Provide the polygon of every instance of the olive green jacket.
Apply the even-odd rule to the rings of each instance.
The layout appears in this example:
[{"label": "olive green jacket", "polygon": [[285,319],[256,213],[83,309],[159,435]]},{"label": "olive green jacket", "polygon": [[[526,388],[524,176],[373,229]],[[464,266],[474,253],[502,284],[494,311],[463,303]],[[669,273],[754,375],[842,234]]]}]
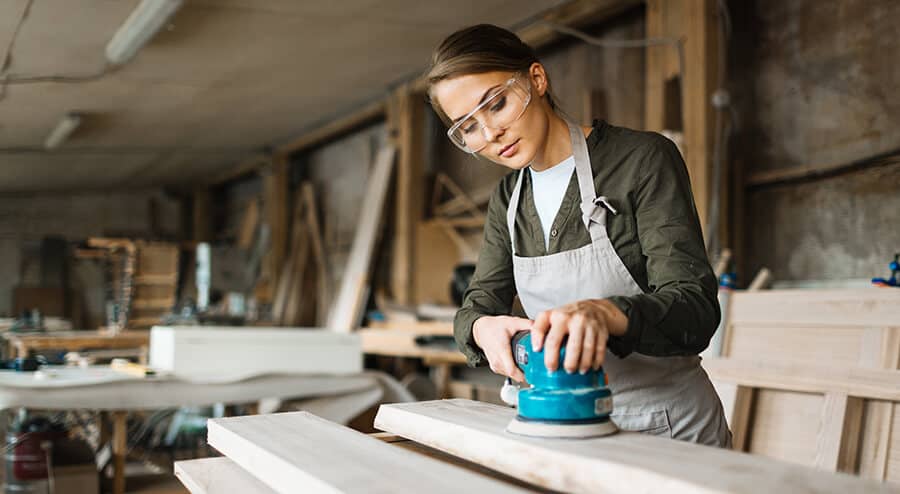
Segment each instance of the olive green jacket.
[{"label": "olive green jacket", "polygon": [[[596,191],[608,199],[619,214],[607,214],[607,229],[614,249],[644,293],[632,296],[616,296],[609,299],[628,316],[628,326],[624,336],[611,336],[607,348],[622,358],[633,351],[652,356],[696,355],[706,348],[720,320],[716,279],[708,260],[686,168],[679,152],[672,142],[657,133],[636,131],[596,121],[587,141]],[[516,291],[513,272],[511,245],[506,213],[518,171],[505,176],[496,188],[489,203],[482,246],[475,273],[454,322],[454,332],[458,344],[472,366],[486,363],[485,357],[472,338],[472,324],[483,315],[511,315]],[[526,257],[541,256],[579,248],[590,243],[590,236],[581,219],[580,195],[574,172],[551,230],[549,249],[545,248],[543,233],[532,195],[530,174],[525,171],[515,225],[517,254]]]}]

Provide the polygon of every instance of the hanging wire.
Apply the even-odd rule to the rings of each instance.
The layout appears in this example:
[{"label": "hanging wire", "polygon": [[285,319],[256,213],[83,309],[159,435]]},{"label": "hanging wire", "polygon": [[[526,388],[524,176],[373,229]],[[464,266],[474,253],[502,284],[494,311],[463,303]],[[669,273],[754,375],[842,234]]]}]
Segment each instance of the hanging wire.
[{"label": "hanging wire", "polygon": [[616,48],[620,49],[635,48],[643,48],[655,46],[671,46],[676,49],[678,62],[678,72],[682,79],[680,86],[682,102],[686,96],[686,85],[684,81],[686,58],[683,39],[671,37],[663,37],[647,38],[627,40],[614,40],[604,39],[590,35],[582,31],[550,21],[545,20],[537,21],[545,25],[553,30],[562,34],[566,34],[576,38],[590,45],[606,48]]}]

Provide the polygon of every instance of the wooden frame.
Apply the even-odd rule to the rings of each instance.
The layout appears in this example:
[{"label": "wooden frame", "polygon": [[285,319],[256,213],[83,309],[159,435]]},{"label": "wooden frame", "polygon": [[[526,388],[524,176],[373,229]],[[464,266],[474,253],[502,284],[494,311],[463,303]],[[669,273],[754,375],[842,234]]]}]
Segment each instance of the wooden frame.
[{"label": "wooden frame", "polygon": [[736,449],[801,463],[823,469],[850,472],[878,480],[900,481],[900,441],[896,432],[900,411],[900,291],[864,287],[853,290],[774,290],[758,292],[733,292],[729,299],[729,308],[721,360],[706,360],[703,365],[709,371],[726,406]]}]

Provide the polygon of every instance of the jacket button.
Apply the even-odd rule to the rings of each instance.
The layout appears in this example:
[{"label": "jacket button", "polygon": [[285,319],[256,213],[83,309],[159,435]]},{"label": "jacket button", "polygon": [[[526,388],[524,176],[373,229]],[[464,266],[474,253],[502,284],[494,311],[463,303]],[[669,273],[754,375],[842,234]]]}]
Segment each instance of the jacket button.
[{"label": "jacket button", "polygon": [[555,237],[559,234],[558,233],[557,229],[552,229],[550,233],[551,237]]}]

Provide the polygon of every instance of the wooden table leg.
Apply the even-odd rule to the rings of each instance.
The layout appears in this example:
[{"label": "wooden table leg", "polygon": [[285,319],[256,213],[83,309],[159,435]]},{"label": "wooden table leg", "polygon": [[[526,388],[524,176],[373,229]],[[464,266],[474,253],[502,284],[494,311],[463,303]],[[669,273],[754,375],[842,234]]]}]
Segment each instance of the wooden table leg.
[{"label": "wooden table leg", "polygon": [[449,386],[451,375],[451,364],[447,363],[438,363],[433,368],[433,377],[438,399],[444,399],[449,397]]},{"label": "wooden table leg", "polygon": [[113,426],[112,438],[113,468],[113,494],[124,494],[125,490],[125,467],[127,440],[127,425],[126,420],[127,416],[127,412],[121,411],[112,412]]}]

